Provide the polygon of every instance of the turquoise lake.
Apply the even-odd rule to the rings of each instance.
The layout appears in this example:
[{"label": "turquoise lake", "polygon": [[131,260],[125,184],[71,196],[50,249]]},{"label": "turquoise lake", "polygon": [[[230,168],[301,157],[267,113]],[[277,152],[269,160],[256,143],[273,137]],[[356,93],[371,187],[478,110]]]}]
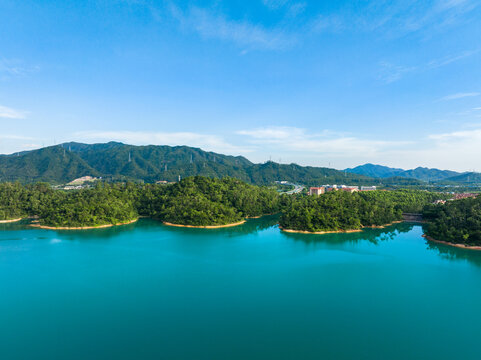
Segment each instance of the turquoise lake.
[{"label": "turquoise lake", "polygon": [[210,230],[171,228],[145,218],[135,224],[114,228],[72,232],[32,229],[23,224],[0,224],[0,359],[277,359],[481,359],[481,252],[459,249],[429,242],[422,238],[422,227],[408,223],[351,234],[321,235],[285,234],[278,229],[275,216],[252,220],[236,228]]}]

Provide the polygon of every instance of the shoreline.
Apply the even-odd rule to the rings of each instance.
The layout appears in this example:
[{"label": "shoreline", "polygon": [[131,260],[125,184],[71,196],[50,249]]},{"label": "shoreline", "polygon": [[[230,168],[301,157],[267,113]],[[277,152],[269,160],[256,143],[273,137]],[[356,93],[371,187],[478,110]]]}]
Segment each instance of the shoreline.
[{"label": "shoreline", "polygon": [[242,221],[235,223],[228,224],[224,225],[219,225],[203,226],[187,225],[177,224],[166,222],[163,221],[162,223],[167,226],[176,227],[193,228],[206,229],[210,229],[225,228],[237,226],[244,224],[247,220],[242,220]]},{"label": "shoreline", "polygon": [[312,234],[322,235],[325,234],[349,233],[363,232],[365,228],[366,229],[383,229],[389,226],[390,226],[401,223],[406,221],[402,220],[399,220],[401,221],[395,221],[391,223],[383,225],[364,226],[363,225],[361,229],[343,230],[335,230],[329,231],[313,232],[301,230],[285,229],[280,226],[279,227],[280,230],[286,232],[291,233]]},{"label": "shoreline", "polygon": [[362,229],[346,230],[327,231],[315,232],[304,231],[302,230],[285,229],[280,226],[279,225],[279,229],[282,231],[289,233],[293,233],[310,234],[315,234],[320,235],[327,234],[346,233],[353,233],[360,232],[364,231]]},{"label": "shoreline", "polygon": [[23,220],[23,218],[18,218],[16,219],[4,220],[0,220],[0,224],[6,223],[10,223],[17,222]]},{"label": "shoreline", "polygon": [[116,226],[126,225],[134,223],[139,220],[137,219],[139,218],[123,223],[109,224],[108,224],[96,226],[74,227],[56,227],[37,224],[30,224],[29,226],[42,229],[55,230],[81,230],[98,229],[107,228],[111,227]]},{"label": "shoreline", "polygon": [[386,227],[401,223],[405,222],[409,222],[411,221],[399,220],[400,221],[395,221],[388,224],[382,225],[362,226],[363,230],[364,228],[381,229],[386,228]]},{"label": "shoreline", "polygon": [[251,219],[257,219],[267,216],[272,216],[277,214],[279,213],[271,213],[269,214],[265,214],[257,216],[249,217],[249,216],[245,218],[246,220]]},{"label": "shoreline", "polygon": [[445,241],[435,239],[425,234],[423,234],[422,237],[423,237],[429,241],[430,241],[443,244],[446,245],[463,249],[480,251],[481,250],[481,246],[471,246],[462,244],[452,243]]}]

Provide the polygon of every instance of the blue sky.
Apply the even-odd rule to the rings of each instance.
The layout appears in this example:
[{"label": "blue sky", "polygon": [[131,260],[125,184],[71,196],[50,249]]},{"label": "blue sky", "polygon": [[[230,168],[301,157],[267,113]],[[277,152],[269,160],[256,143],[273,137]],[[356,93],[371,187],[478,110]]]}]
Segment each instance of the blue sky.
[{"label": "blue sky", "polygon": [[334,1],[270,0],[214,1],[93,0],[85,1],[0,0],[0,153],[9,153],[73,140],[91,143],[115,140],[135,144],[188,145],[234,155],[243,155],[257,163],[271,159],[287,163],[342,168],[370,162],[405,168],[424,166],[466,170],[480,170],[481,138],[481,2],[472,0]]}]

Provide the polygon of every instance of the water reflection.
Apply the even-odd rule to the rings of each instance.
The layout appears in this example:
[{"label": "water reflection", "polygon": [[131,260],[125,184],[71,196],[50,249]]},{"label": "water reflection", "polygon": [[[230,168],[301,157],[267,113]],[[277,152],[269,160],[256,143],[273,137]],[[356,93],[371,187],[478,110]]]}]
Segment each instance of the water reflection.
[{"label": "water reflection", "polygon": [[[30,226],[32,219],[26,219],[21,221],[13,223],[0,224],[0,234],[4,235],[0,240],[20,240],[24,238],[23,236],[14,238],[10,237],[9,233],[16,232],[21,235],[24,232],[35,232],[34,237],[38,239],[46,239],[51,238],[52,233],[55,233],[63,239],[67,240],[92,239],[109,239],[114,237],[125,231],[134,229],[137,225],[137,223],[129,224],[130,225],[116,226],[107,228],[80,230],[59,230],[41,229]],[[29,235],[30,238],[33,235]]]},{"label": "water reflection", "polygon": [[321,244],[336,245],[355,244],[361,241],[367,241],[376,245],[383,241],[393,240],[398,235],[402,233],[406,233],[412,230],[415,225],[412,223],[401,223],[393,225],[384,228],[371,228],[365,229],[361,232],[348,233],[326,234],[320,235],[311,234],[291,233],[283,232],[283,235],[295,241],[301,241],[310,244],[314,244],[318,243]]},{"label": "water reflection", "polygon": [[262,231],[277,225],[279,221],[279,215],[269,215],[255,219],[249,219],[242,225],[232,227],[213,229],[206,229],[188,228],[165,226],[163,224],[163,230],[179,234],[192,235],[223,235],[229,237],[246,235]]},{"label": "water reflection", "polygon": [[481,267],[481,251],[477,250],[472,250],[459,248],[435,242],[426,240],[427,248],[428,250],[437,252],[440,257],[446,260],[451,261],[466,261],[479,267]]},{"label": "water reflection", "polygon": [[24,230],[26,227],[26,225],[30,224],[31,220],[27,219],[22,220],[17,222],[7,223],[0,223],[0,231],[13,231]]},{"label": "water reflection", "polygon": [[[139,231],[156,233],[160,231],[164,231],[169,233],[183,235],[209,236],[214,235],[222,235],[227,237],[242,236],[261,231],[275,226],[279,220],[279,215],[271,215],[260,218],[247,220],[245,224],[236,227],[213,229],[203,229],[187,228],[171,227],[163,225],[160,221],[146,218],[139,219],[136,223],[120,226],[96,229],[76,230],[53,230],[41,229],[30,227],[31,220],[24,220],[20,222],[0,224],[0,231],[37,231],[37,238],[40,238],[39,233],[50,233],[55,232],[64,240],[80,241],[85,240],[109,240],[129,231]],[[9,237],[4,240],[14,240]]]}]

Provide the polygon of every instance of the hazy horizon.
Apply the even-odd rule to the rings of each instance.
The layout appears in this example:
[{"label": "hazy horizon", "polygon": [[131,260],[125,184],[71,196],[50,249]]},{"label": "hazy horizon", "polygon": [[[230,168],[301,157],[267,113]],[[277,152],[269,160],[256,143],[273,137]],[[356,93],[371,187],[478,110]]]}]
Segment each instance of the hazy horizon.
[{"label": "hazy horizon", "polygon": [[478,170],[481,136],[481,4],[473,0],[383,1],[353,1],[319,2],[296,0],[208,1],[95,0],[87,2],[25,1],[0,0],[0,153],[12,153],[70,141],[90,143],[116,141],[137,145],[186,145],[230,155],[241,155],[256,163],[271,159],[277,162],[342,169],[368,163],[406,169],[424,167],[464,171]]}]

